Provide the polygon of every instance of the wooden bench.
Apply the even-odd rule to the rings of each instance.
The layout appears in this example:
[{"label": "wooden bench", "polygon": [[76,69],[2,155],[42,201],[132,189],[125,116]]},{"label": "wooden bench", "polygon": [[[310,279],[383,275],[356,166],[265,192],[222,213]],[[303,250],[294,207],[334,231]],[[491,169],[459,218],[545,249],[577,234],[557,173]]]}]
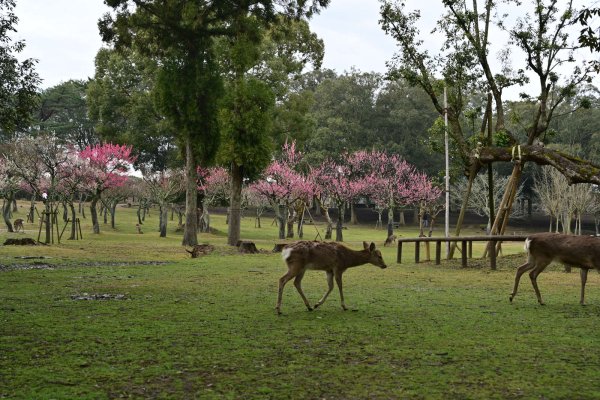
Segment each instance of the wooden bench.
[{"label": "wooden bench", "polygon": [[[456,243],[461,242],[462,248],[462,266],[467,268],[467,257],[472,259],[472,246],[473,242],[494,242],[494,248],[497,242],[512,241],[525,241],[527,235],[501,235],[496,236],[486,236],[444,237],[431,237],[409,238],[399,238],[397,241],[398,250],[397,251],[397,263],[402,263],[402,255],[403,243],[415,243],[415,263],[420,263],[420,243],[425,242],[435,242],[436,246],[435,253],[435,264],[438,265],[441,263],[441,248],[443,242],[454,242]],[[496,270],[496,251],[490,251],[490,267]]]}]

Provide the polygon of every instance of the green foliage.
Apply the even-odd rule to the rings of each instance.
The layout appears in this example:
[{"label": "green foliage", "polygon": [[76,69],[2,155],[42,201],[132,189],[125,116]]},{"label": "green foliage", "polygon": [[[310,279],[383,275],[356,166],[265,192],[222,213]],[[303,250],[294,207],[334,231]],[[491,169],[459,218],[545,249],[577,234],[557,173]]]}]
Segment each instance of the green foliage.
[{"label": "green foliage", "polygon": [[169,120],[179,139],[180,149],[184,148],[183,143],[186,138],[190,138],[193,148],[194,156],[198,165],[205,165],[211,163],[219,147],[220,139],[217,118],[219,104],[223,91],[223,83],[216,65],[211,55],[205,55],[204,57],[182,61],[165,61],[158,73],[156,81],[155,101],[157,107]]},{"label": "green foliage", "polygon": [[494,145],[498,147],[506,147],[510,145],[512,141],[510,136],[506,131],[502,130],[500,131],[494,132],[494,136],[493,137],[494,141]]},{"label": "green foliage", "polygon": [[75,145],[78,149],[83,150],[86,146],[95,145],[98,141],[93,124],[88,115],[88,108],[86,104],[86,93],[89,83],[81,80],[70,80],[45,90],[40,94],[40,108],[34,119],[33,123],[35,130],[56,135],[63,143]]},{"label": "green foliage", "polygon": [[94,79],[88,84],[87,101],[90,117],[95,124],[97,132],[103,141],[132,145],[137,156],[136,165],[162,170],[176,163],[175,132],[170,124],[159,111],[154,100],[155,83],[158,66],[156,61],[137,52],[125,49],[117,51],[104,48],[99,50],[95,60],[96,68]]},{"label": "green foliage", "polygon": [[13,11],[15,6],[15,0],[0,0],[0,135],[9,136],[21,129],[27,128],[31,117],[38,105],[37,87],[41,80],[35,70],[36,59],[21,59],[16,55],[24,50],[25,44],[23,40],[14,42],[8,35],[10,31],[15,31],[18,20]]},{"label": "green foliage", "polygon": [[219,151],[219,159],[225,164],[232,161],[243,168],[245,176],[253,179],[258,176],[271,160],[272,142],[269,134],[271,129],[273,108],[275,103],[273,93],[265,83],[254,78],[236,80],[233,87],[224,98],[220,116],[222,135],[222,145]]}]

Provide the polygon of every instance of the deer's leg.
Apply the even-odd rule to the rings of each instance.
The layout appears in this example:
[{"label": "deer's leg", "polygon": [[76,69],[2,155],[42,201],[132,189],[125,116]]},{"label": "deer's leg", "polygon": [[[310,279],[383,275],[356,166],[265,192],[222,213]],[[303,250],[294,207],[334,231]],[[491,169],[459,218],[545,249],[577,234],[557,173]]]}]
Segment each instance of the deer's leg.
[{"label": "deer's leg", "polygon": [[535,291],[538,302],[540,305],[544,305],[537,283],[537,278],[540,273],[546,268],[549,263],[550,262],[546,262],[542,263],[538,262],[536,266],[529,274],[532,285]]},{"label": "deer's leg", "polygon": [[315,309],[324,303],[327,298],[333,289],[334,285],[334,284],[333,280],[334,276],[332,271],[328,271],[326,272],[327,276],[328,289],[327,291],[322,297],[315,305],[314,307]]},{"label": "deer's leg", "polygon": [[306,306],[309,311],[312,311],[313,309],[310,305],[302,290],[301,283],[302,280],[304,275],[304,271],[295,276],[294,285],[300,295]]},{"label": "deer's leg", "polygon": [[585,287],[587,280],[588,269],[586,268],[581,268],[580,270],[581,284],[581,292],[580,303],[581,305],[585,305],[584,297]]},{"label": "deer's leg", "polygon": [[519,284],[520,279],[522,275],[522,274],[531,269],[534,268],[534,264],[529,262],[526,262],[517,269],[513,291],[509,298],[510,302],[512,302],[513,298],[516,296]]},{"label": "deer's leg", "polygon": [[293,278],[299,273],[294,270],[294,269],[288,267],[288,272],[279,279],[278,296],[277,304],[276,306],[276,310],[278,314],[281,314],[281,310],[280,312],[282,300],[283,290],[287,282]]},{"label": "deer's leg", "polygon": [[347,308],[345,304],[343,293],[342,276],[342,272],[337,272],[336,270],[335,275],[335,279],[339,290],[340,296],[341,306],[346,312]]}]

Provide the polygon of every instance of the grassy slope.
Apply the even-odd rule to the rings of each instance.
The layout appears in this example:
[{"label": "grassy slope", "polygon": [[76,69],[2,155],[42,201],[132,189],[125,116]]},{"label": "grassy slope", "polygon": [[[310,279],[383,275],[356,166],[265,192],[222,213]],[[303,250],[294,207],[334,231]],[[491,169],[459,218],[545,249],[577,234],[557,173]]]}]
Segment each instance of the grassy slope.
[{"label": "grassy slope", "polygon": [[[282,316],[275,315],[276,284],[285,269],[278,254],[238,255],[227,248],[222,234],[200,236],[217,247],[217,253],[192,261],[182,249],[179,236],[170,231],[167,239],[160,239],[150,226],[156,224],[156,212],[146,222],[144,235],[135,235],[133,210],[121,209],[117,232],[103,227],[101,235],[91,236],[89,226],[83,225],[85,239],[47,247],[0,247],[0,264],[33,263],[14,256],[46,256],[52,258],[34,261],[51,264],[54,269],[0,269],[0,397],[15,398],[276,398],[380,399],[397,398],[600,398],[600,342],[596,337],[600,307],[600,275],[590,274],[587,307],[578,306],[579,274],[566,275],[557,268],[542,275],[539,281],[548,306],[538,306],[526,276],[513,306],[508,301],[516,266],[522,262],[523,256],[504,257],[497,273],[483,268],[459,269],[455,261],[437,267],[430,264],[395,264],[395,249],[383,249],[390,268],[384,271],[370,265],[350,270],[345,276],[346,303],[355,311],[341,312],[337,290],[319,310],[307,313],[292,284],[286,287]],[[253,219],[244,220],[243,237],[253,238],[262,249],[271,249],[275,230],[266,219],[261,230],[253,228]],[[344,233],[351,247],[358,248],[362,239],[381,240],[383,233],[367,227],[351,228]],[[326,288],[324,274],[307,273],[303,285],[308,298],[315,302]],[[88,294],[126,295],[126,300],[72,300]],[[214,227],[226,231],[222,217],[213,216]],[[136,261],[164,261],[159,265],[135,265]],[[314,228],[306,227],[306,238],[314,238]],[[507,253],[520,251],[517,245],[504,249]],[[405,237],[415,232],[401,231]],[[2,243],[8,234],[0,233]]]}]

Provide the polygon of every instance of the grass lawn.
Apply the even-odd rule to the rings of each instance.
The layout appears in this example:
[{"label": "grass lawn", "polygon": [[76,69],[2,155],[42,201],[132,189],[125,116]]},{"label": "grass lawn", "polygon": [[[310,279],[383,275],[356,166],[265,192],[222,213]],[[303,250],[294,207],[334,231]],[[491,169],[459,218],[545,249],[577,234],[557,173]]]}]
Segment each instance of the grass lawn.
[{"label": "grass lawn", "polygon": [[[265,218],[262,229],[254,228],[253,218],[244,219],[242,237],[253,240],[265,254],[241,255],[225,245],[226,226],[222,216],[212,215],[216,234],[200,235],[200,240],[217,246],[214,254],[191,260],[180,244],[181,238],[170,221],[169,238],[158,238],[156,211],[145,222],[143,235],[135,234],[134,209],[118,208],[116,231],[102,225],[100,235],[92,235],[88,220],[82,221],[84,239],[45,247],[0,246],[0,398],[21,399],[180,398],[225,399],[600,399],[600,341],[597,336],[600,314],[600,274],[590,273],[587,288],[587,307],[579,306],[579,273],[566,274],[556,265],[538,279],[547,306],[538,306],[528,278],[522,278],[521,289],[512,306],[508,300],[516,267],[525,261],[519,244],[506,246],[497,271],[489,271],[484,260],[471,263],[475,267],[460,269],[460,260],[435,264],[395,264],[395,248],[381,248],[390,268],[383,270],[370,265],[349,270],[344,276],[346,303],[353,311],[341,311],[337,289],[320,309],[308,313],[291,283],[286,286],[281,317],[275,314],[277,280],[286,271],[279,254],[268,253],[276,239],[276,229]],[[344,233],[348,246],[359,249],[363,239],[382,244],[385,233],[366,226],[350,227]],[[303,281],[304,293],[314,303],[327,288],[324,273],[308,272]],[[0,232],[1,243],[8,237],[37,237],[37,226],[26,225],[26,235]],[[306,239],[314,239],[314,227],[305,227]],[[402,236],[411,237],[417,232],[401,228]],[[410,249],[406,247],[404,259],[410,260]],[[25,260],[20,256],[49,258]]]}]

